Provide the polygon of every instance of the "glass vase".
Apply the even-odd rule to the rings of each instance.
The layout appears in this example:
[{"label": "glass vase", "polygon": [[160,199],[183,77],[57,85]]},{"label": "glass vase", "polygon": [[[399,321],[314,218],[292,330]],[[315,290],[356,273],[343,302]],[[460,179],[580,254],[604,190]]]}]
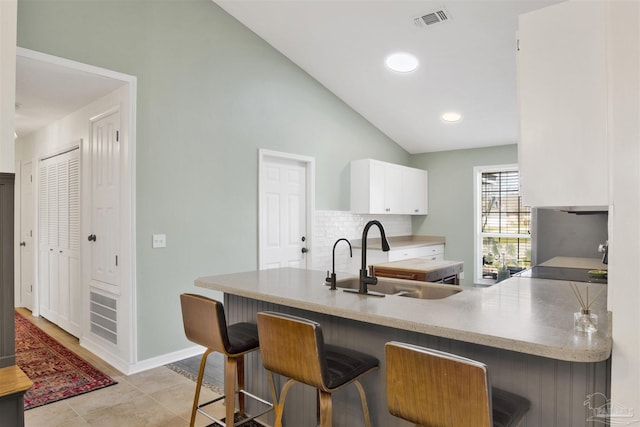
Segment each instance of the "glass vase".
[{"label": "glass vase", "polygon": [[598,324],[598,315],[591,313],[589,309],[582,309],[578,312],[574,312],[574,329],[578,332],[592,333],[597,332]]}]

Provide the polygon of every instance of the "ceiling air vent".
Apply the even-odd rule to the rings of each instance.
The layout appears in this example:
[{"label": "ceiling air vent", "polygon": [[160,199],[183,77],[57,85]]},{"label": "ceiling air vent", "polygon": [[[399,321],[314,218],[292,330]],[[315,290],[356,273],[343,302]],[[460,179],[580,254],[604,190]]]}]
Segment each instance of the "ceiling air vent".
[{"label": "ceiling air vent", "polygon": [[414,23],[417,27],[424,28],[442,22],[446,22],[451,20],[451,16],[448,11],[444,8],[440,8],[429,13],[419,16],[413,18]]}]

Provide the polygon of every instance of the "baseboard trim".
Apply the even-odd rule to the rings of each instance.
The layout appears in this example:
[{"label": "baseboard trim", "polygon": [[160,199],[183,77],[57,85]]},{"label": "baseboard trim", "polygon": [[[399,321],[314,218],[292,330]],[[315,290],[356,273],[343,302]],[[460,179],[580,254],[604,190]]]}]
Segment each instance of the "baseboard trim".
[{"label": "baseboard trim", "polygon": [[178,351],[165,354],[133,363],[127,363],[109,352],[96,343],[86,339],[82,339],[80,345],[114,367],[115,368],[126,375],[131,375],[171,363],[194,356],[200,355],[206,350],[204,347],[196,345]]},{"label": "baseboard trim", "polygon": [[189,348],[143,360],[129,366],[129,374],[133,374],[151,369],[181,360],[191,357],[201,355],[206,349],[201,346],[193,346]]}]

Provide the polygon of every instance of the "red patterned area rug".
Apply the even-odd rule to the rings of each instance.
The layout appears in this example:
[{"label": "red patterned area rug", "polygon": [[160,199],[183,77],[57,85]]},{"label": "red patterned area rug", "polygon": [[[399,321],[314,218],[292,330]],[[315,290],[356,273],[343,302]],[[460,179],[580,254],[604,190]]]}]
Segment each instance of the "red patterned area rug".
[{"label": "red patterned area rug", "polygon": [[16,363],[33,382],[33,387],[25,394],[24,403],[25,410],[33,408],[116,384],[116,382],[68,349],[19,314],[15,312],[16,358]]}]

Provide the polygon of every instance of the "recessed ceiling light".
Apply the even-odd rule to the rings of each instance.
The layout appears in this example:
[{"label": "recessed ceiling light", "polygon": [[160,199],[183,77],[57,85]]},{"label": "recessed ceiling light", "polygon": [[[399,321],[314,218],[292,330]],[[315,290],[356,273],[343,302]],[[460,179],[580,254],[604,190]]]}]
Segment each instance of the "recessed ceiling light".
[{"label": "recessed ceiling light", "polygon": [[406,73],[414,71],[418,66],[419,62],[417,58],[413,55],[409,53],[403,52],[397,52],[386,57],[385,62],[386,66],[390,69],[394,71],[402,73]]},{"label": "recessed ceiling light", "polygon": [[462,118],[461,114],[454,112],[447,112],[443,114],[442,113],[441,118],[442,120],[449,123],[454,123],[460,121]]}]

